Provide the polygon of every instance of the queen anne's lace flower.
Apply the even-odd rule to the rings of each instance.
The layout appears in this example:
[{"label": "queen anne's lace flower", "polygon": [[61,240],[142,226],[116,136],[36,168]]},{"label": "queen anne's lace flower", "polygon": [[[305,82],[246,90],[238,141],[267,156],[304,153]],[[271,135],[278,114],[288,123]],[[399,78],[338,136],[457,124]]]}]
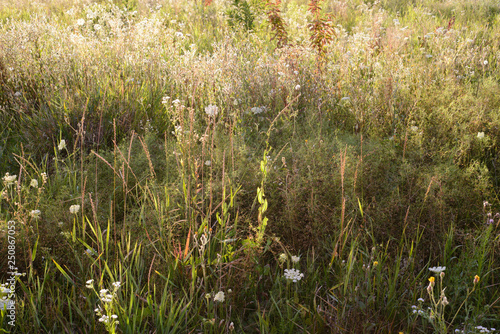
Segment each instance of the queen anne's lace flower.
[{"label": "queen anne's lace flower", "polygon": [[284,271],[284,275],[286,279],[291,280],[294,282],[300,281],[304,276],[304,274],[302,273],[299,272],[301,271],[294,269],[285,269]]},{"label": "queen anne's lace flower", "polygon": [[431,267],[428,269],[432,272],[437,273],[435,274],[440,274],[440,273],[445,271],[446,267],[444,266],[439,266],[437,267]]}]

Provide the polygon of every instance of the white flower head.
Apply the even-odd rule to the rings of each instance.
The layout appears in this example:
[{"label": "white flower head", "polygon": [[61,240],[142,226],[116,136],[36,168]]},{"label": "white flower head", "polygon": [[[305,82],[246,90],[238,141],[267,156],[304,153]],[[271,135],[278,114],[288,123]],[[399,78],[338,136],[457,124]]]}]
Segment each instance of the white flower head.
[{"label": "white flower head", "polygon": [[39,219],[41,214],[41,211],[39,210],[33,210],[30,212],[30,216],[35,219]]},{"label": "white flower head", "polygon": [[222,302],[220,303],[224,302],[225,298],[224,292],[220,291],[214,296],[214,301],[217,302]]},{"label": "white flower head", "polygon": [[281,253],[279,257],[279,261],[282,263],[285,263],[283,262],[287,261],[288,258],[286,254],[285,253]]},{"label": "white flower head", "polygon": [[17,175],[11,175],[7,172],[3,178],[4,184],[7,186],[9,186],[15,183],[17,178]]},{"label": "white flower head", "polygon": [[298,263],[300,261],[300,257],[298,256],[291,256],[291,261],[294,263]]},{"label": "white flower head", "polygon": [[215,117],[218,113],[218,107],[214,105],[210,105],[205,108],[205,110],[206,114],[210,117]]},{"label": "white flower head", "polygon": [[85,24],[85,20],[82,18],[80,19],[78,19],[76,23],[77,23],[78,26],[83,26]]},{"label": "white flower head", "polygon": [[86,287],[90,289],[93,288],[93,284],[94,280],[92,279],[88,280],[86,283]]},{"label": "white flower head", "polygon": [[115,287],[113,288],[117,289],[120,288],[121,284],[121,283],[122,282],[118,281],[111,284]]},{"label": "white flower head", "polygon": [[296,91],[300,90],[301,86],[300,85],[296,85],[295,88],[295,90],[298,90]]},{"label": "white flower head", "polygon": [[66,149],[66,143],[64,139],[62,139],[59,144],[58,146],[58,150],[60,151],[64,149]]},{"label": "white flower head", "polygon": [[477,138],[481,139],[484,138],[485,134],[484,132],[478,132],[477,137]]},{"label": "white flower head", "polygon": [[38,180],[34,179],[32,179],[30,183],[30,187],[37,188],[38,188]]},{"label": "white flower head", "polygon": [[211,162],[212,161],[209,160],[205,161],[204,165],[205,164],[207,166],[211,166]]},{"label": "white flower head", "polygon": [[169,99],[171,98],[168,96],[164,96],[162,99],[162,104],[167,104]]},{"label": "white flower head", "polygon": [[69,209],[71,214],[76,214],[78,213],[80,209],[80,205],[76,204],[77,205],[71,205]]},{"label": "white flower head", "polygon": [[430,267],[429,270],[434,273],[436,274],[440,274],[440,273],[445,271],[446,267],[444,266],[440,266],[436,267]]},{"label": "white flower head", "polygon": [[299,272],[301,271],[294,269],[285,269],[284,271],[284,275],[286,279],[291,280],[294,282],[300,281],[304,276],[304,274],[302,273]]}]

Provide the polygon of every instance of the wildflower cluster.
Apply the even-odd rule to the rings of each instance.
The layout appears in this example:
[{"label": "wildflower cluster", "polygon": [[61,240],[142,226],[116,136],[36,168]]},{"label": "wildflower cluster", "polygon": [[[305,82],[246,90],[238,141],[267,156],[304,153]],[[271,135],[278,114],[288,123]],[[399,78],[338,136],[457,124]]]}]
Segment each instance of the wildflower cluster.
[{"label": "wildflower cluster", "polygon": [[13,302],[8,297],[8,296],[11,292],[12,291],[8,288],[8,284],[6,283],[2,284],[0,284],[0,311],[5,310],[11,302],[12,304]]},{"label": "wildflower cluster", "polygon": [[298,270],[296,269],[285,269],[284,271],[284,275],[287,280],[292,280],[295,284],[298,280],[299,282],[304,276],[305,275]]},{"label": "wildflower cluster", "polygon": [[[113,288],[111,292],[109,289],[100,289],[98,296],[104,307],[103,309],[99,304],[94,311],[99,318],[98,321],[103,323],[109,333],[115,333],[117,325],[119,324],[118,317],[115,313],[115,307],[117,292],[121,286],[121,282],[117,281],[117,282],[112,283]],[[94,280],[92,279],[86,282],[86,287],[95,291],[94,284]]]},{"label": "wildflower cluster", "polygon": [[7,172],[3,178],[2,179],[5,185],[5,186],[9,186],[14,184],[16,182],[17,176],[18,175],[11,175]]}]

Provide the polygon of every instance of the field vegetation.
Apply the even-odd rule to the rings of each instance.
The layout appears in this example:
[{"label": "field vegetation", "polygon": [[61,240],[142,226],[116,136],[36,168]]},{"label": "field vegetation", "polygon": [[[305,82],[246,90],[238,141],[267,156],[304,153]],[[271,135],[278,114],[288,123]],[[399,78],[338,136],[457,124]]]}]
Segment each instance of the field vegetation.
[{"label": "field vegetation", "polygon": [[500,333],[500,153],[500,2],[496,0],[112,0],[91,2],[87,0],[0,1],[0,333]]}]

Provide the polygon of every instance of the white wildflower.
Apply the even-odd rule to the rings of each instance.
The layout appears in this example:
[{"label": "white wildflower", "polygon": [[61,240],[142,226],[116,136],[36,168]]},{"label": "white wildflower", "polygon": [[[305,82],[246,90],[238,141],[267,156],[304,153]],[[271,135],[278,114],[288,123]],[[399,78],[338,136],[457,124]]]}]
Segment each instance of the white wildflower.
[{"label": "white wildflower", "polygon": [[220,303],[224,302],[225,298],[224,292],[220,291],[214,296],[214,301],[217,302],[222,302]]},{"label": "white wildflower", "polygon": [[30,212],[30,216],[35,219],[39,219],[41,214],[41,211],[39,210],[33,210]]},{"label": "white wildflower", "polygon": [[71,205],[69,209],[71,214],[76,214],[78,213],[80,209],[80,205],[76,204],[77,205]]},{"label": "white wildflower", "polygon": [[300,85],[296,85],[295,88],[295,90],[298,90],[296,91],[300,90],[301,86]]},{"label": "white wildflower", "polygon": [[291,261],[294,263],[298,263],[300,261],[300,257],[298,256],[291,256]]},{"label": "white wildflower", "polygon": [[83,26],[85,24],[85,20],[81,18],[82,19],[78,19],[76,23],[77,23],[78,26]]},{"label": "white wildflower", "polygon": [[3,178],[3,183],[4,181],[5,186],[9,186],[15,183],[16,179],[17,179],[17,175],[11,175],[7,172]]},{"label": "white wildflower", "polygon": [[36,179],[32,179],[30,183],[30,187],[37,188],[38,188],[38,181]]},{"label": "white wildflower", "polygon": [[211,166],[211,162],[212,161],[209,160],[205,161],[204,165],[205,164],[207,166]]},{"label": "white wildflower", "polygon": [[92,279],[88,280],[86,283],[86,287],[90,289],[94,288],[93,287],[93,284],[94,280]]},{"label": "white wildflower", "polygon": [[485,134],[484,132],[478,132],[477,137],[477,138],[481,139],[484,138]]},{"label": "white wildflower", "polygon": [[444,266],[439,266],[437,267],[430,267],[429,269],[430,271],[435,273],[436,274],[440,274],[440,273],[445,271],[446,267]]},{"label": "white wildflower", "polygon": [[210,117],[215,117],[218,113],[218,107],[214,105],[210,105],[205,108],[205,110],[206,114]]},{"label": "white wildflower", "polygon": [[66,149],[66,143],[64,139],[62,139],[59,144],[58,146],[58,150],[60,151],[64,149]]},{"label": "white wildflower", "polygon": [[304,274],[302,273],[299,272],[301,271],[294,269],[285,269],[284,271],[284,275],[286,279],[291,280],[294,282],[300,281],[304,276]]}]

